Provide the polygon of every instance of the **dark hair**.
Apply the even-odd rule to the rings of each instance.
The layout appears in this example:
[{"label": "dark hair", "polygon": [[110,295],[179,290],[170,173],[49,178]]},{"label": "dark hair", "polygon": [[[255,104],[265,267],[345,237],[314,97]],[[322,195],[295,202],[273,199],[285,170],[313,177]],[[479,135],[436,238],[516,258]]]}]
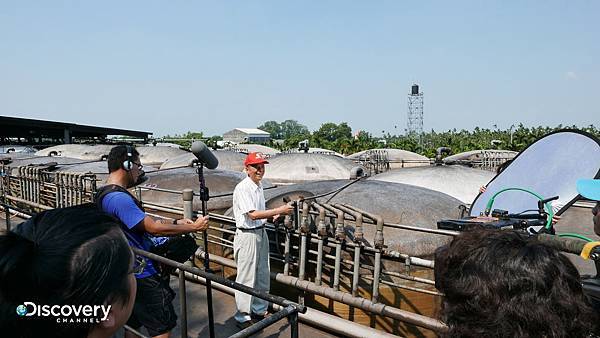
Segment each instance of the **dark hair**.
[{"label": "dark hair", "polygon": [[31,337],[43,336],[68,337],[86,336],[93,323],[57,324],[55,317],[18,317],[16,307],[28,301],[41,305],[101,305],[116,302],[126,304],[129,300],[130,289],[128,275],[131,265],[132,253],[116,219],[102,212],[93,203],[80,206],[50,210],[38,214],[12,231],[0,234],[0,331],[3,335],[13,331],[14,336]]},{"label": "dark hair", "polygon": [[456,237],[449,245],[439,248],[435,255],[435,269],[436,287],[445,294],[442,310],[442,318],[450,328],[447,337],[585,337],[595,331],[598,321],[597,315],[589,305],[583,292],[578,271],[564,255],[534,238],[529,238],[515,231],[487,229],[465,232]]},{"label": "dark hair", "polygon": [[140,159],[139,158],[139,152],[132,146],[123,145],[119,145],[112,148],[108,155],[107,162],[109,173],[116,171],[122,168],[123,162],[128,159],[128,147],[131,151],[133,161]]}]

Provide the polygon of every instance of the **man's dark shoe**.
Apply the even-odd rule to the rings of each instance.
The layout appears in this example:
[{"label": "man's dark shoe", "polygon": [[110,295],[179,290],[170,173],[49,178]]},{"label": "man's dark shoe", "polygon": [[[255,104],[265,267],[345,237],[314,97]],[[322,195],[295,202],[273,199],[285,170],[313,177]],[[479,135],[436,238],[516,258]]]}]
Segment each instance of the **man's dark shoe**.
[{"label": "man's dark shoe", "polygon": [[269,312],[265,312],[265,313],[261,315],[253,313],[252,312],[251,317],[254,322],[258,322],[270,316],[271,314]]}]

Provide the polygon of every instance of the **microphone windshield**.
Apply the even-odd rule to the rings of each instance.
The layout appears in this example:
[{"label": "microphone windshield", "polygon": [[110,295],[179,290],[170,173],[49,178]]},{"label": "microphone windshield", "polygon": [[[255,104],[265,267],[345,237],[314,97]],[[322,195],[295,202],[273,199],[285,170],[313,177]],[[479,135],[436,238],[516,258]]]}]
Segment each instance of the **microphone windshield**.
[{"label": "microphone windshield", "polygon": [[199,141],[194,141],[191,146],[191,150],[195,157],[209,169],[215,169],[218,165],[218,160],[210,150],[203,142]]}]

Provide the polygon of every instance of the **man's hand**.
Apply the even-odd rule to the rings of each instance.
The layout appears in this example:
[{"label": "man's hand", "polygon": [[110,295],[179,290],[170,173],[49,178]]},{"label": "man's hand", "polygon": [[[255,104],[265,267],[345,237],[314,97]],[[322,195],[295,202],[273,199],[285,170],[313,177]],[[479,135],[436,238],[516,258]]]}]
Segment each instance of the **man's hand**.
[{"label": "man's hand", "polygon": [[288,215],[292,213],[294,209],[294,207],[290,204],[292,203],[287,203],[283,205],[277,208],[276,208],[278,216],[279,215]]},{"label": "man's hand", "polygon": [[209,220],[209,216],[208,215],[203,217],[198,217],[195,222],[191,220],[186,218],[178,220],[177,223],[179,225],[185,225],[189,230],[190,231],[203,231],[207,229],[208,227]]}]

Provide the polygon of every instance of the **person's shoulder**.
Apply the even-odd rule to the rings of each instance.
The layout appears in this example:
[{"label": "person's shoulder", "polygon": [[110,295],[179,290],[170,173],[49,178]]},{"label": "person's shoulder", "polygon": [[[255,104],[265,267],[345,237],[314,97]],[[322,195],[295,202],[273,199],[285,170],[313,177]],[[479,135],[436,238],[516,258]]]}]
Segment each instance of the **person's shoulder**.
[{"label": "person's shoulder", "polygon": [[116,206],[120,206],[132,204],[136,204],[135,203],[132,197],[128,194],[124,192],[117,191],[107,194],[103,199],[102,204],[105,208],[107,207]]},{"label": "person's shoulder", "polygon": [[249,180],[250,181],[249,177],[245,177],[244,179],[237,184],[234,190],[247,189],[248,185]]},{"label": "person's shoulder", "polygon": [[108,193],[105,197],[104,196],[105,201],[122,201],[129,200],[133,201],[132,197],[128,194],[124,192],[119,191],[116,191]]}]

